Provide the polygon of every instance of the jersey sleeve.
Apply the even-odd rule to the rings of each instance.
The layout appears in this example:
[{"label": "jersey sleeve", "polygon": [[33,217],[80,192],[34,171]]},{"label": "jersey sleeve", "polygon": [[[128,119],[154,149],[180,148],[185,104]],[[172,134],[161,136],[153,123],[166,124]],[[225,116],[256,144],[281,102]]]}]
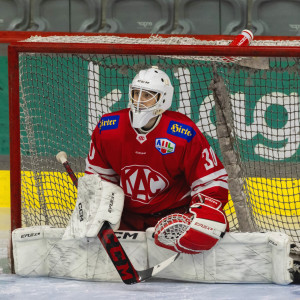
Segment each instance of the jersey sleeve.
[{"label": "jersey sleeve", "polygon": [[86,163],[85,174],[100,174],[101,178],[105,180],[113,183],[118,184],[120,179],[118,174],[114,171],[107,161],[104,153],[103,149],[105,145],[102,145],[101,135],[99,128],[99,123],[93,132],[91,139],[90,146],[88,155],[86,159]]},{"label": "jersey sleeve", "polygon": [[228,176],[226,170],[203,134],[196,127],[194,129],[196,133],[192,140],[187,144],[183,162],[183,166],[186,178],[191,188],[191,195],[192,197],[198,193],[206,195],[219,200],[222,202],[222,206],[223,208],[228,201],[228,186],[227,182]]}]

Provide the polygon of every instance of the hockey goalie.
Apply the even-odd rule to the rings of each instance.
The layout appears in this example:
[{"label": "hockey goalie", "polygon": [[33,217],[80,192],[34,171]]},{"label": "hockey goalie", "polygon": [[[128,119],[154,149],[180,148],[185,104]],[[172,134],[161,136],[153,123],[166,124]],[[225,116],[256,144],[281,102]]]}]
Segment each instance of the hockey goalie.
[{"label": "hockey goalie", "polygon": [[79,178],[77,204],[66,229],[35,228],[38,233],[36,243],[43,249],[39,263],[33,258],[30,267],[28,262],[21,261],[20,257],[25,248],[21,244],[28,243],[27,252],[32,251],[32,241],[21,239],[22,231],[14,232],[14,254],[17,273],[24,275],[40,275],[100,280],[118,280],[118,276],[114,271],[112,265],[97,239],[97,235],[104,222],[108,221],[117,233],[123,246],[137,268],[141,269],[160,262],[175,252],[181,253],[179,259],[159,274],[160,277],[203,282],[273,282],[284,284],[291,282],[289,270],[292,266],[292,261],[289,257],[290,240],[286,235],[279,233],[229,233],[229,226],[223,209],[228,201],[227,173],[218,157],[204,136],[188,117],[178,112],[170,111],[174,89],[167,74],[155,66],[138,72],[129,87],[129,108],[103,115],[92,134],[90,148],[86,161],[85,177]]}]

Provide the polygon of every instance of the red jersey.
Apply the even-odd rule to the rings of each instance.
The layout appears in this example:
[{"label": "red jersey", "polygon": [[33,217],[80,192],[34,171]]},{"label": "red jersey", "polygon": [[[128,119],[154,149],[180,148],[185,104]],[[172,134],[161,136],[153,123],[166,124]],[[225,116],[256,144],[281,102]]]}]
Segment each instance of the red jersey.
[{"label": "red jersey", "polygon": [[190,202],[192,196],[199,192],[222,201],[223,206],[227,203],[228,195],[227,174],[223,166],[206,139],[193,122],[186,116],[177,112],[167,111],[163,113],[159,122],[150,132],[143,134],[138,133],[131,125],[130,110],[126,109],[120,111],[103,115],[92,135],[89,155],[86,160],[86,174],[99,174],[104,179],[120,185],[123,189],[125,194],[124,209],[135,213],[150,214],[186,205]]}]

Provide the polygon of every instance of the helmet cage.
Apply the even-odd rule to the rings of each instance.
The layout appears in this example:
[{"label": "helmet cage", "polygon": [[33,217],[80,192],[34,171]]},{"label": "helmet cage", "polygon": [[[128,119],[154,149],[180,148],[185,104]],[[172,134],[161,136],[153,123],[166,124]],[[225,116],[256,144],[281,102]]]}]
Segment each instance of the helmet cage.
[{"label": "helmet cage", "polygon": [[[131,109],[136,112],[144,111],[146,110],[150,111],[155,110],[158,105],[159,101],[161,97],[161,91],[145,89],[141,87],[132,86],[130,83],[129,88],[129,96]],[[147,105],[151,101],[155,99],[155,102],[151,105]],[[138,97],[135,97],[134,94],[137,90],[138,92]],[[151,95],[148,98],[147,95]]]}]

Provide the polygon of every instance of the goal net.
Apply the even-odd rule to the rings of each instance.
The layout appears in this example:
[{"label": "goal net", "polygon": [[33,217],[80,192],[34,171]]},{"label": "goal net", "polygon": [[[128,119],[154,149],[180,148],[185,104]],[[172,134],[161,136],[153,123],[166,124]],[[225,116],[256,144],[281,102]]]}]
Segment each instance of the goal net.
[{"label": "goal net", "polygon": [[[76,190],[62,166],[56,162],[55,156],[60,151],[67,152],[70,164],[78,176],[82,176],[85,168],[85,159],[89,151],[90,135],[103,114],[128,107],[128,87],[137,71],[156,65],[169,75],[175,90],[172,110],[181,112],[191,118],[205,136],[225,166],[229,175],[230,200],[225,209],[232,231],[282,231],[288,234],[295,243],[300,243],[300,106],[299,98],[300,84],[300,40],[254,40],[249,48],[228,47],[230,41],[215,37],[211,40],[196,38],[150,36],[143,38],[112,36],[55,36],[51,37],[34,37],[9,47],[11,154],[12,228],[45,224],[57,227],[66,227],[76,201]],[[231,63],[224,62],[224,57],[235,57]]]}]

